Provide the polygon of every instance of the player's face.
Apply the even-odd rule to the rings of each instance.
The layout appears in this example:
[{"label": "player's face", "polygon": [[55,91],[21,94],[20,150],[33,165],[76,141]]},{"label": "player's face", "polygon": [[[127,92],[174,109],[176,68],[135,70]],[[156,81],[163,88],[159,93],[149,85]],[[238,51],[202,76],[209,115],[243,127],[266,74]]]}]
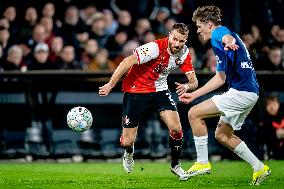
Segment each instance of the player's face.
[{"label": "player's face", "polygon": [[205,40],[207,40],[211,38],[212,26],[212,25],[209,21],[209,23],[202,22],[198,20],[196,22],[197,29],[197,33]]},{"label": "player's face", "polygon": [[179,33],[175,30],[174,30],[170,32],[169,37],[169,49],[172,54],[176,54],[180,52],[180,51],[183,47],[185,44],[187,40],[188,35],[184,35]]}]

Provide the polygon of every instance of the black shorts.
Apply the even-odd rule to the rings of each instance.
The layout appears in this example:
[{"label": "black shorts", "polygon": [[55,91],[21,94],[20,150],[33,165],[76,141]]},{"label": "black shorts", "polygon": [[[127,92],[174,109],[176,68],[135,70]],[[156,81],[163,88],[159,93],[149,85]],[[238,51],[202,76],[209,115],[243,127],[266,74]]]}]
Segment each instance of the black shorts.
[{"label": "black shorts", "polygon": [[122,123],[123,127],[128,128],[133,128],[138,126],[141,118],[145,113],[150,111],[153,112],[158,113],[164,110],[170,110],[177,111],[176,102],[172,99],[171,94],[169,90],[168,90],[163,91],[150,93],[126,93],[124,94],[123,103],[123,114]]}]

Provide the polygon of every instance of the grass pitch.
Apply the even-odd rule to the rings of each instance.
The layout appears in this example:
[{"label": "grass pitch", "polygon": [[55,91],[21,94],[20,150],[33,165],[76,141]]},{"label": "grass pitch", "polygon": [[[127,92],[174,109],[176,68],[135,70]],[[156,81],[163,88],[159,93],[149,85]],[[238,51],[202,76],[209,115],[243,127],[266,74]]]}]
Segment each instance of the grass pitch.
[{"label": "grass pitch", "polygon": [[[179,181],[177,177],[170,172],[168,163],[144,162],[135,161],[135,171],[129,174],[124,172],[121,163],[9,163],[0,162],[0,188],[6,189],[11,188],[72,188],[107,188],[146,188],[150,189],[163,188],[199,188],[197,189],[207,188],[267,188],[271,189],[278,188],[284,189],[284,161],[273,161],[267,162],[272,171],[272,175],[260,186],[250,186],[252,171],[249,165],[244,162],[238,161],[230,161],[212,162],[212,173],[208,175],[194,177],[186,181]],[[183,169],[188,169],[192,162],[182,162]]]}]

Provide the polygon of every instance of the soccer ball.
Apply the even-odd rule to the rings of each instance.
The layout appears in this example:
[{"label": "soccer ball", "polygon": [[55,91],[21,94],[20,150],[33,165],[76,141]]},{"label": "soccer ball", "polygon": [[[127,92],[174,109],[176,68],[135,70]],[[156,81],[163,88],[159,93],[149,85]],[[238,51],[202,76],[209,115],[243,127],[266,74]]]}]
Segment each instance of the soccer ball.
[{"label": "soccer ball", "polygon": [[70,110],[67,115],[67,123],[69,127],[73,130],[77,132],[83,132],[90,128],[92,126],[93,118],[91,113],[87,108],[78,106],[79,107],[75,107]]}]

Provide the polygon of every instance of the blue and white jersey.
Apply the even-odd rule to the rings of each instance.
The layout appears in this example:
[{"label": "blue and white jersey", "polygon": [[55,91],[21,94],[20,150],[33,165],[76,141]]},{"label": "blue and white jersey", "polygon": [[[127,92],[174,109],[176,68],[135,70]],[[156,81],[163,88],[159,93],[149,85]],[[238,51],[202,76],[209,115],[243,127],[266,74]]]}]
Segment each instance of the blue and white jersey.
[{"label": "blue and white jersey", "polygon": [[[226,83],[228,84],[229,88],[233,88],[240,91],[246,91],[250,92],[259,93],[259,86],[257,81],[256,76],[251,59],[249,53],[244,44],[237,34],[230,31],[226,26],[221,26],[212,31],[211,42],[214,53],[216,57],[217,65],[216,71],[221,72],[225,72],[226,76]],[[227,51],[224,50],[224,46],[222,42],[223,36],[228,34],[236,38],[236,43],[239,47],[239,49],[235,51],[231,50]]]}]

